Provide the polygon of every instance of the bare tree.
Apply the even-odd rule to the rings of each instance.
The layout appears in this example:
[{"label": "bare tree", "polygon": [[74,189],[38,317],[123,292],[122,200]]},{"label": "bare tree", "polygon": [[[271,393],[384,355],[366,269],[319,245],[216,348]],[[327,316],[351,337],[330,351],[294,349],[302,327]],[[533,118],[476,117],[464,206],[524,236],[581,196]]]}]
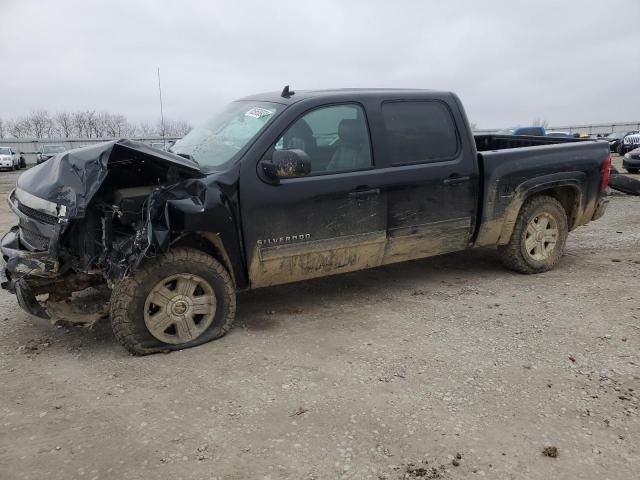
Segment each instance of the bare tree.
[{"label": "bare tree", "polygon": [[104,120],[105,134],[110,137],[118,137],[125,136],[130,133],[131,129],[126,118],[120,114],[112,114],[106,113],[104,116]]},{"label": "bare tree", "polygon": [[54,119],[57,125],[60,135],[65,138],[69,138],[73,136],[73,119],[72,115],[67,112],[59,112],[55,115]]},{"label": "bare tree", "polygon": [[146,137],[153,136],[157,135],[157,129],[153,125],[148,122],[140,122],[138,125],[136,133],[137,136]]},{"label": "bare tree", "polygon": [[30,127],[29,122],[24,119],[18,119],[11,121],[7,122],[7,130],[12,137],[19,138],[28,137],[30,133]]},{"label": "bare tree", "polygon": [[105,111],[88,110],[71,112],[61,111],[52,116],[45,110],[38,110],[25,117],[4,120],[0,119],[0,138],[12,137],[23,138],[33,137],[38,138],[69,138],[73,137],[82,138],[108,138],[164,136],[171,137],[182,137],[191,130],[192,126],[186,121],[166,120],[164,127],[160,124],[155,125],[149,122],[142,121],[137,124],[130,123],[124,115]]},{"label": "bare tree", "polygon": [[540,126],[544,128],[547,128],[548,126],[548,121],[543,119],[537,118],[532,122],[533,127],[534,126]]},{"label": "bare tree", "polygon": [[85,116],[83,111],[77,111],[72,114],[72,123],[75,134],[76,137],[81,138],[85,138],[87,130]]},{"label": "bare tree", "polygon": [[186,121],[181,121],[165,120],[164,125],[159,121],[156,127],[156,135],[160,136],[175,137],[181,137],[187,134],[193,127]]},{"label": "bare tree", "polygon": [[87,137],[89,138],[98,137],[98,116],[94,110],[88,110],[84,112]]},{"label": "bare tree", "polygon": [[31,113],[27,120],[29,122],[32,135],[36,138],[43,138],[47,136],[51,129],[51,125],[52,123],[48,113],[46,110],[39,110]]},{"label": "bare tree", "polygon": [[193,127],[191,124],[185,121],[171,121],[171,130],[169,131],[169,135],[172,136],[182,137],[191,131]]}]

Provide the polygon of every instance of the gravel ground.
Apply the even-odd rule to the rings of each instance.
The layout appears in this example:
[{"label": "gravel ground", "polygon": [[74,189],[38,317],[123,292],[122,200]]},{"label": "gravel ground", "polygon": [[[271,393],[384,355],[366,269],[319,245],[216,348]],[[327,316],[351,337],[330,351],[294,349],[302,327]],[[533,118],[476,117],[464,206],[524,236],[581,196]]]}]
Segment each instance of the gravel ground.
[{"label": "gravel ground", "polygon": [[[614,194],[606,217],[570,234],[564,260],[555,271],[535,276],[519,275],[502,269],[493,250],[470,251],[298,284],[255,291],[240,296],[237,326],[223,339],[191,350],[139,358],[130,356],[115,342],[107,322],[93,327],[56,328],[23,314],[12,295],[0,294],[0,479],[13,479],[366,479],[440,478],[543,479],[637,479],[640,466],[640,292],[640,198]],[[4,202],[0,207],[0,228],[7,229],[14,221]],[[0,176],[0,194],[7,194],[16,174],[5,173]]]}]

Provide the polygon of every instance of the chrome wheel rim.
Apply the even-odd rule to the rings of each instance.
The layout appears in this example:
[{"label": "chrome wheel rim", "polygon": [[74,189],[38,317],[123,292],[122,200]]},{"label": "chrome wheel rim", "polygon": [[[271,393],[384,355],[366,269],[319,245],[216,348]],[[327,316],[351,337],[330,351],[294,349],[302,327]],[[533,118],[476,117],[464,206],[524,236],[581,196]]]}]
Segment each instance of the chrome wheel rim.
[{"label": "chrome wheel rim", "polygon": [[162,342],[170,344],[180,344],[189,342],[194,340],[204,333],[213,321],[216,310],[216,301],[213,287],[201,277],[193,274],[177,274],[165,278],[156,284],[149,293],[145,302],[144,311],[144,322],[151,335]]},{"label": "chrome wheel rim", "polygon": [[533,259],[539,261],[547,260],[551,256],[554,251],[559,238],[559,230],[557,222],[553,216],[547,213],[541,213],[532,218],[525,231],[524,245],[527,254]]}]

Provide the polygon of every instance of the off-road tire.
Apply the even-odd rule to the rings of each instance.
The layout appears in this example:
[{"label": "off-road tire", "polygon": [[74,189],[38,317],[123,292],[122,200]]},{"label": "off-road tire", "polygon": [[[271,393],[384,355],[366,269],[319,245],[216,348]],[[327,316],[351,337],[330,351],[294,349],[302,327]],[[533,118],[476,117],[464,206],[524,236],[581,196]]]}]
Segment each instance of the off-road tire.
[{"label": "off-road tire", "polygon": [[[129,352],[139,355],[185,349],[205,343],[225,335],[232,325],[236,312],[236,298],[234,284],[228,272],[220,262],[199,250],[190,248],[177,248],[158,258],[149,261],[141,266],[135,273],[115,283],[112,292],[110,307],[111,324],[115,337]],[[172,275],[185,273],[195,274],[207,281],[213,288],[216,299],[216,309],[213,322],[200,336],[186,343],[174,344],[165,343],[152,336],[144,321],[145,302],[150,291],[158,282]]]},{"label": "off-road tire", "polygon": [[[568,226],[566,214],[562,205],[554,198],[544,195],[540,195],[527,200],[520,210],[511,238],[507,244],[498,246],[498,252],[503,265],[512,270],[526,274],[540,273],[550,270],[556,266],[562,256],[568,233]],[[543,213],[552,216],[557,223],[558,237],[554,248],[547,259],[537,260],[531,257],[526,250],[525,239],[527,227],[532,220]]]},{"label": "off-road tire", "polygon": [[623,174],[614,174],[610,176],[608,185],[611,188],[624,193],[632,195],[640,195],[640,180]]}]

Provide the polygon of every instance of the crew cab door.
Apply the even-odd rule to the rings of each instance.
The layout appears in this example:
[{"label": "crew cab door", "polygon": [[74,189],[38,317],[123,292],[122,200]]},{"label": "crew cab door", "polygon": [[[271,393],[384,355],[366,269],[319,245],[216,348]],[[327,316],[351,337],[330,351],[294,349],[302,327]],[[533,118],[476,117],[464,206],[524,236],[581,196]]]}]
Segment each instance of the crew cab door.
[{"label": "crew cab door", "polygon": [[386,239],[386,198],[383,188],[383,176],[375,169],[365,108],[357,102],[318,106],[304,112],[273,138],[271,146],[262,159],[269,159],[275,149],[297,149],[305,151],[311,162],[311,172],[303,177],[283,179],[274,182],[264,177],[259,164],[252,169],[243,166],[240,181],[241,212],[251,288],[285,283],[381,265]]},{"label": "crew cab door", "polygon": [[474,229],[479,192],[475,150],[469,143],[469,139],[460,135],[456,124],[467,126],[454,101],[449,102],[439,99],[397,100],[382,101],[381,115],[386,131],[387,148],[384,160],[387,173],[388,221],[388,240],[383,263],[390,263],[440,254],[464,249],[470,242]]}]

